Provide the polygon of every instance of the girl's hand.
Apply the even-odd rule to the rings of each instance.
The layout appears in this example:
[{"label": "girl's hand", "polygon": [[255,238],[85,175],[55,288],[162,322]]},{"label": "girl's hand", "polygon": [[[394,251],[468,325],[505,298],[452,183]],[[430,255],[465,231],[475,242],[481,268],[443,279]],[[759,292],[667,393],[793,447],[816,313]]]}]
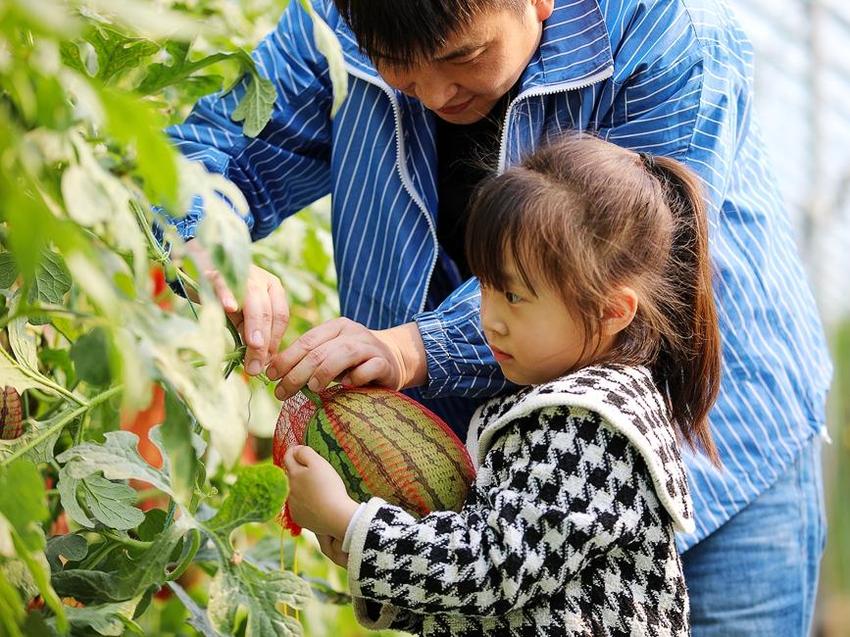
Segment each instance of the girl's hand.
[{"label": "girl's hand", "polygon": [[284,466],[289,478],[289,494],[287,502],[293,521],[300,526],[311,530],[318,535],[326,535],[342,541],[351,518],[359,504],[349,497],[341,479],[332,466],[308,446],[294,446],[288,450],[284,457]]},{"label": "girl's hand", "polygon": [[271,380],[281,379],[274,393],[281,401],[291,397],[306,385],[316,393],[338,378],[343,384],[359,386],[372,383],[395,389],[421,385],[427,381],[427,366],[424,345],[416,323],[410,323],[385,330],[371,330],[345,317],[329,321],[306,332],[282,352],[272,357],[267,373]]},{"label": "girl's hand", "polygon": [[332,561],[343,568],[347,568],[349,554],[342,551],[342,541],[327,535],[318,535],[317,538],[319,542],[322,553]]}]

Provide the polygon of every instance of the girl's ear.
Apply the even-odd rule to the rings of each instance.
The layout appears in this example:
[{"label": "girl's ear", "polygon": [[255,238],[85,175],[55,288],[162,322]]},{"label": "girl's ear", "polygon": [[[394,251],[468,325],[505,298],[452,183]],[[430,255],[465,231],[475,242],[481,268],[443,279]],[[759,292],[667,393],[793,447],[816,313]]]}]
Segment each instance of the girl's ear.
[{"label": "girl's ear", "polygon": [[638,304],[638,296],[633,288],[626,286],[622,286],[616,289],[603,313],[602,320],[602,332],[604,336],[613,336],[625,329],[633,320],[637,310]]},{"label": "girl's ear", "polygon": [[542,23],[551,16],[554,10],[554,0],[532,0],[538,21]]}]

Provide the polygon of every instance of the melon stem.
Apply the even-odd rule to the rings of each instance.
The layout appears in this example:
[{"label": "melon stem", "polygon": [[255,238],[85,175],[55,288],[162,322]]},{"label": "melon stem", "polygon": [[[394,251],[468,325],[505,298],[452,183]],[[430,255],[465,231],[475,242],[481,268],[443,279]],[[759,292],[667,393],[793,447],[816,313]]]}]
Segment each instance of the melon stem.
[{"label": "melon stem", "polygon": [[307,386],[303,386],[300,391],[318,408],[322,408],[322,403],[321,399],[318,394],[309,389]]}]

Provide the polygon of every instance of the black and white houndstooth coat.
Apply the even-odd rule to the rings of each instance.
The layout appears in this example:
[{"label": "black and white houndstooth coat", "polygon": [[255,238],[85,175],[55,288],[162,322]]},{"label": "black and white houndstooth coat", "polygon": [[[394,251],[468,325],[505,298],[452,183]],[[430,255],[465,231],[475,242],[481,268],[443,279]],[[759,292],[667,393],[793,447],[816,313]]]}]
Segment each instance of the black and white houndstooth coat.
[{"label": "black and white houndstooth coat", "polygon": [[425,635],[506,636],[688,635],[688,600],[681,564],[674,542],[674,528],[693,531],[692,506],[674,432],[664,403],[646,368],[609,365],[589,367],[546,384],[526,388],[513,395],[485,403],[472,418],[467,444],[479,472],[461,512],[435,512],[419,520],[378,498],[372,498],[349,528],[349,581],[359,622],[370,628],[395,628]]}]

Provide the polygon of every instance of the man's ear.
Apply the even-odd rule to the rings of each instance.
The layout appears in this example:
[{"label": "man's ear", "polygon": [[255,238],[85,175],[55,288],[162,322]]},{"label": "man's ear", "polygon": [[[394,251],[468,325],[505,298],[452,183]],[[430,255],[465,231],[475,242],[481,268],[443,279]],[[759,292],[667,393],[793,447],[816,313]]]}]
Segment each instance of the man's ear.
[{"label": "man's ear", "polygon": [[531,0],[536,12],[537,19],[542,23],[551,16],[554,10],[554,0]]},{"label": "man's ear", "polygon": [[637,310],[638,304],[638,296],[633,288],[626,286],[621,286],[615,291],[603,313],[602,320],[602,332],[604,336],[613,336],[625,329],[633,320]]}]

